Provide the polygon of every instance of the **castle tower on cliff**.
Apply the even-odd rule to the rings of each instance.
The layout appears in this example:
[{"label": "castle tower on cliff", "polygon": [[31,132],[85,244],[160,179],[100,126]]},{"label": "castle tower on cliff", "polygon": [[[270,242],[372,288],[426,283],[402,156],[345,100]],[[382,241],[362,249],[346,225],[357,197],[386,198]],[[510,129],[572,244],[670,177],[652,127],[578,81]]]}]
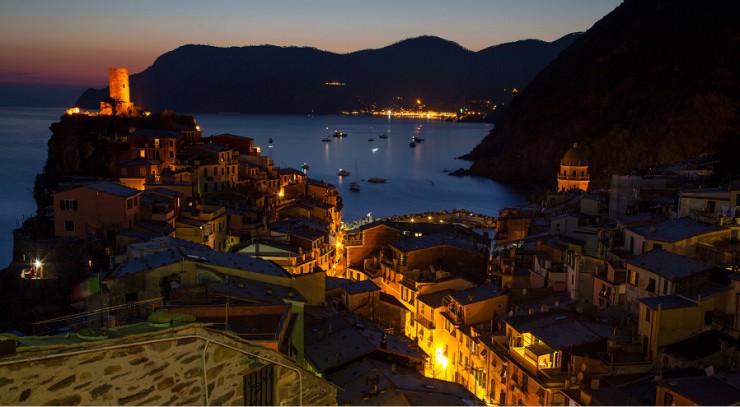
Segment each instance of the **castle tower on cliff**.
[{"label": "castle tower on cliff", "polygon": [[590,180],[590,176],[588,170],[588,162],[585,151],[577,145],[579,143],[574,143],[572,148],[567,151],[560,163],[560,168],[557,179],[558,183],[558,191],[568,191],[572,189],[579,189],[587,192]]},{"label": "castle tower on cliff", "polygon": [[[118,67],[114,68],[109,68],[109,99],[101,102],[100,114],[109,115],[113,114],[126,116],[131,115],[134,111],[134,106],[130,99],[129,76],[127,67]],[[113,102],[116,106],[111,106]]]}]

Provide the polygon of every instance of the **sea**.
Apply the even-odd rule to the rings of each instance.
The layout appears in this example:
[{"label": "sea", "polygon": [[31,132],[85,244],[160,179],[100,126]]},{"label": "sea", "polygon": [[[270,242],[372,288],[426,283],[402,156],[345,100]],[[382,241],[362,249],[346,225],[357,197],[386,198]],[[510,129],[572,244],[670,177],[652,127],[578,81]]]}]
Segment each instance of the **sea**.
[{"label": "sea", "polygon": [[[271,157],[277,167],[307,168],[309,177],[336,185],[343,200],[343,220],[348,222],[365,218],[379,218],[410,213],[458,209],[495,216],[501,208],[525,203],[525,197],[515,188],[485,178],[449,176],[449,172],[471,164],[456,158],[473,149],[490,131],[492,124],[451,122],[434,119],[354,115],[281,115],[207,114],[189,113],[194,115],[205,136],[227,133],[253,138],[263,155]],[[46,108],[0,107],[0,173],[5,174],[0,187],[0,269],[10,264],[12,253],[12,230],[20,226],[23,220],[36,212],[33,190],[34,177],[43,170],[47,155],[47,143],[51,135],[49,126],[60,118],[66,108]],[[351,181],[360,184],[360,192],[350,191]],[[385,183],[367,183],[370,178],[385,178]],[[333,138],[334,131],[347,133],[345,138]],[[336,175],[341,168],[351,174],[343,177]],[[424,139],[410,147],[413,136]]]}]

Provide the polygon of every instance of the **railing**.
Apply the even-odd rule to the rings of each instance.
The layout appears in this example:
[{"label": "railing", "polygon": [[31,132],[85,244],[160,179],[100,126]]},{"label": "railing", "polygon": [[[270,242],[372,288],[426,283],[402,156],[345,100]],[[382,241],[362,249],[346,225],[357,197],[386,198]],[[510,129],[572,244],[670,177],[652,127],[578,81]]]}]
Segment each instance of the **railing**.
[{"label": "railing", "polygon": [[426,318],[416,316],[415,321],[423,326],[427,329],[434,329],[435,327],[434,323]]},{"label": "railing", "polygon": [[92,328],[101,327],[110,321],[116,321],[116,323],[126,322],[141,321],[145,319],[153,311],[163,305],[163,297],[107,307],[91,311],[74,314],[36,322],[32,323],[33,335],[43,335],[51,333],[61,329],[67,328],[73,331],[83,327],[88,327]]},{"label": "railing", "polygon": [[557,179],[560,180],[574,180],[581,181],[581,180],[585,181],[590,180],[590,176],[589,175],[583,176],[578,176],[558,175]]}]

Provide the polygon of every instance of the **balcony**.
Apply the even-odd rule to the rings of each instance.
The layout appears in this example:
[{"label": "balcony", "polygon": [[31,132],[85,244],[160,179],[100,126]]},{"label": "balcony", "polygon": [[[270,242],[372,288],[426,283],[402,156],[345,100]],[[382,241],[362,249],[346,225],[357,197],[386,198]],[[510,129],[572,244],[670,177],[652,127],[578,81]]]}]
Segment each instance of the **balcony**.
[{"label": "balcony", "polygon": [[558,175],[557,179],[565,181],[565,180],[574,181],[587,181],[591,180],[589,175],[583,176],[568,176]]},{"label": "balcony", "polygon": [[174,218],[175,217],[174,210],[171,210],[167,212],[157,213],[152,213],[151,216],[151,220],[156,221],[162,221],[166,222]]},{"label": "balcony", "polygon": [[425,328],[430,330],[435,329],[435,324],[431,321],[423,317],[419,316],[417,316],[414,320]]}]

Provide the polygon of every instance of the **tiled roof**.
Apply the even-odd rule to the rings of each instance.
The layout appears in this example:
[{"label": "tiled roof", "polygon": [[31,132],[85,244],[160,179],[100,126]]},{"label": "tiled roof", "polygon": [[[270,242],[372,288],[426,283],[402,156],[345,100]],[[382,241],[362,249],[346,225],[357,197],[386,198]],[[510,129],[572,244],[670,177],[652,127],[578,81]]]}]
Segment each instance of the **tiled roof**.
[{"label": "tiled roof", "polygon": [[519,332],[530,332],[536,337],[548,345],[555,349],[565,349],[571,346],[576,346],[596,342],[605,338],[591,329],[586,325],[577,320],[574,316],[558,311],[552,312],[538,313],[531,315],[521,315],[505,318],[506,322]]},{"label": "tiled roof", "polygon": [[464,290],[455,290],[450,292],[450,296],[462,305],[472,304],[473,303],[482,301],[502,295],[496,284],[490,283],[475,286]]},{"label": "tiled roof", "polygon": [[642,226],[630,228],[636,233],[650,240],[654,240],[664,242],[675,242],[697,236],[723,230],[727,228],[702,223],[689,218],[680,218],[666,221],[649,226]]},{"label": "tiled roof", "polygon": [[109,273],[106,279],[115,279],[127,275],[146,271],[185,261],[191,261],[238,270],[280,277],[291,277],[290,273],[278,265],[272,262],[251,257],[214,251],[205,246],[193,245],[184,245],[169,248],[160,252],[127,261]]},{"label": "tiled roof", "polygon": [[131,188],[125,186],[117,183],[103,181],[88,185],[88,188],[101,192],[125,198],[134,196],[140,193],[141,191]]},{"label": "tiled roof", "polygon": [[661,380],[660,385],[687,398],[698,405],[713,405],[717,406],[728,405],[737,405],[740,401],[740,389],[731,385],[727,382],[721,380],[714,376],[697,376],[693,377],[673,378]]},{"label": "tiled roof", "polygon": [[430,234],[415,238],[394,242],[390,245],[402,251],[407,252],[445,245],[452,246],[471,251],[479,251],[479,249],[468,241],[441,234]]},{"label": "tiled roof", "polygon": [[659,308],[663,310],[669,309],[688,308],[697,306],[697,304],[687,299],[674,295],[669,296],[662,296],[658,297],[642,298],[638,300],[643,303],[650,308],[654,310],[658,310]]},{"label": "tiled roof", "polygon": [[380,287],[371,280],[365,280],[361,281],[354,281],[344,286],[345,291],[349,294],[356,294],[375,291],[379,291]]},{"label": "tiled roof", "polygon": [[703,271],[709,268],[709,264],[676,254],[659,249],[655,249],[641,255],[628,260],[628,264],[650,271],[670,280],[682,279]]}]

